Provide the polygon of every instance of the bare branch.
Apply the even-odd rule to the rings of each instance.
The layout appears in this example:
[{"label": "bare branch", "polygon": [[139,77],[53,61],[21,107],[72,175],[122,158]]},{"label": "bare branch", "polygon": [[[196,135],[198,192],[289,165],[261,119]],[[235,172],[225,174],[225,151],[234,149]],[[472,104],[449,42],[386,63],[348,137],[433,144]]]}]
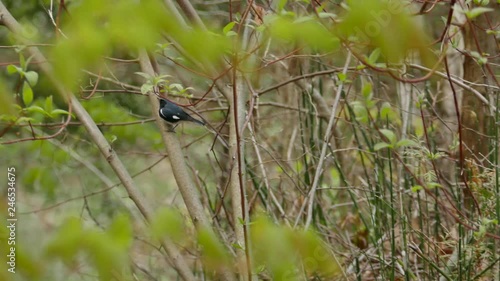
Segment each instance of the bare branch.
[{"label": "bare branch", "polygon": [[[332,106],[331,114],[324,137],[323,144],[319,160],[316,170],[312,186],[309,192],[308,196],[309,196],[307,216],[305,225],[305,229],[308,229],[312,220],[312,216],[314,203],[315,194],[318,186],[320,177],[323,171],[323,165],[325,158],[328,146],[331,144],[329,139],[332,133],[333,127],[335,121],[336,111],[339,103],[343,88],[344,84],[342,80],[339,86],[338,86],[334,103]],[[349,52],[342,73],[346,75],[351,59],[351,52]],[[308,200],[304,201],[304,205],[305,205],[307,201]]]}]

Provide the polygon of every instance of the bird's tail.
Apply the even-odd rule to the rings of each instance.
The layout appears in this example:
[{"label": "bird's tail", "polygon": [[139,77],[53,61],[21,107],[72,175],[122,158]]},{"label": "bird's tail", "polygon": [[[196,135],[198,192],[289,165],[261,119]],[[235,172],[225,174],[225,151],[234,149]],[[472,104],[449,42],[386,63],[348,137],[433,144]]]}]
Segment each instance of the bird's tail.
[{"label": "bird's tail", "polygon": [[194,118],[190,116],[189,117],[189,121],[191,121],[200,125],[205,126],[205,122]]}]

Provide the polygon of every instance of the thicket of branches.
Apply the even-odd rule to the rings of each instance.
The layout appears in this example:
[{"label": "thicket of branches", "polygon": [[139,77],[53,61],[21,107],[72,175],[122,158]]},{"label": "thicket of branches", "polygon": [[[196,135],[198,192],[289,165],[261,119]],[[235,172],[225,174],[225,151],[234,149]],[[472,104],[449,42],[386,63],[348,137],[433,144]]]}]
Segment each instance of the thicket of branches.
[{"label": "thicket of branches", "polygon": [[[18,172],[16,203],[18,223],[17,274],[1,271],[2,280],[477,280],[500,279],[500,240],[499,110],[499,4],[492,1],[185,1],[134,1],[1,1],[0,7],[2,74],[0,82],[0,146],[3,172],[13,165]],[[167,98],[209,124],[204,127],[185,122],[174,130],[158,116],[158,97]],[[8,235],[3,228],[0,243],[4,244]],[[0,263],[9,262],[2,252]],[[7,191],[0,197],[6,203]]]}]

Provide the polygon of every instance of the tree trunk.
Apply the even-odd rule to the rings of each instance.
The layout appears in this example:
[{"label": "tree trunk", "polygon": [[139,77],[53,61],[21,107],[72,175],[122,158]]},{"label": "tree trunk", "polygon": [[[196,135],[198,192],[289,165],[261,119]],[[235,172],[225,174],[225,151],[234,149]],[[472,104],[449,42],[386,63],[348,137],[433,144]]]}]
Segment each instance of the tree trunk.
[{"label": "tree trunk", "polygon": [[[463,169],[474,167],[479,167],[479,169],[474,168],[465,180],[468,181],[469,185],[473,183],[475,171],[479,172],[488,166],[489,143],[491,138],[491,128],[493,120],[490,108],[475,95],[470,91],[464,93],[462,101],[461,116],[462,130],[462,145],[463,157],[460,162]],[[464,41],[467,54],[464,61],[464,79],[472,84],[471,86],[478,91],[488,100],[490,100],[491,90],[487,87],[475,85],[478,84],[492,84],[494,78],[490,74],[489,66],[479,61],[477,54],[484,57],[496,54],[497,44],[494,35],[487,34],[486,30],[491,29],[498,23],[499,16],[498,11],[483,14],[473,20],[469,20],[464,27]],[[465,190],[464,198],[467,208],[471,207],[470,188]],[[489,4],[490,8],[496,8],[497,4]]]}]

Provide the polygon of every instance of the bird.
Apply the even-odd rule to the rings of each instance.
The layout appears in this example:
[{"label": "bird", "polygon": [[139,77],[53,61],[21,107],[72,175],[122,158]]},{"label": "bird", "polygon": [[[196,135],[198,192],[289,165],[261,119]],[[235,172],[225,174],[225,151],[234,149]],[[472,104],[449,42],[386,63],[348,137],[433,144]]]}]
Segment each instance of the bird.
[{"label": "bird", "polygon": [[194,118],[187,113],[179,106],[165,99],[160,99],[159,116],[166,121],[177,126],[179,121],[190,121],[198,124],[204,126],[205,122]]}]

